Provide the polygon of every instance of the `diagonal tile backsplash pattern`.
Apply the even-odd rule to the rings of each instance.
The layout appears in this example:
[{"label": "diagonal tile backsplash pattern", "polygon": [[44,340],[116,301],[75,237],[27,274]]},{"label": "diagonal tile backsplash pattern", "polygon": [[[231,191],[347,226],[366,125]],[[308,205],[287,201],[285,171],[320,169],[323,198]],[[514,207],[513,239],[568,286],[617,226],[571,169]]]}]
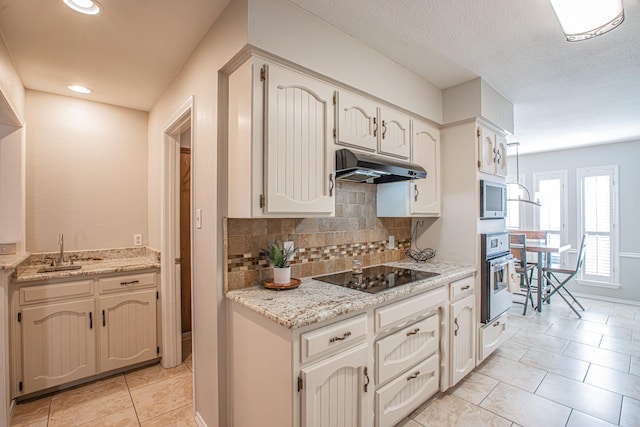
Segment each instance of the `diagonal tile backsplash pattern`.
[{"label": "diagonal tile backsplash pattern", "polygon": [[[299,278],[332,273],[350,269],[353,259],[359,259],[367,266],[404,259],[406,249],[410,247],[411,231],[411,218],[376,218],[376,198],[377,190],[375,185],[343,182],[338,182],[336,189],[336,217],[292,219],[226,219],[224,238],[227,267],[225,290],[237,289],[256,285],[272,277],[272,269],[265,258],[259,254],[269,241],[293,241],[297,252],[292,262],[292,277]],[[395,236],[395,249],[388,249],[387,242],[390,235]]]}]

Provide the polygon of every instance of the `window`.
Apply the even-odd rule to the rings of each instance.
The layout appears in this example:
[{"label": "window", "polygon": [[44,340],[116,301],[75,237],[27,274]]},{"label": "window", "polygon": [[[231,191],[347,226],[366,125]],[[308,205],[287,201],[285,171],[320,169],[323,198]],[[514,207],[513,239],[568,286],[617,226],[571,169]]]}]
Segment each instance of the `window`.
[{"label": "window", "polygon": [[617,234],[617,189],[616,185],[618,170],[617,166],[608,166],[606,167],[578,169],[580,220],[579,237],[585,233],[588,235],[585,262],[582,274],[582,279],[590,281],[613,283],[617,282],[616,268],[618,235]]},{"label": "window", "polygon": [[[566,171],[560,171],[558,172],[549,172],[534,174],[535,192],[535,199],[540,200],[541,206],[537,210],[535,217],[537,221],[537,229],[549,231],[549,243],[553,245],[559,245],[567,241],[566,222],[566,196],[565,192],[566,184]],[[562,264],[565,262],[564,255],[552,254],[552,263]]]},{"label": "window", "polygon": [[[515,177],[511,176],[507,178],[507,206],[506,229],[524,229],[524,213],[523,204],[516,199],[522,198],[526,199],[525,190],[515,182],[519,181]],[[520,177],[521,182],[524,181],[524,176],[522,173]]]}]

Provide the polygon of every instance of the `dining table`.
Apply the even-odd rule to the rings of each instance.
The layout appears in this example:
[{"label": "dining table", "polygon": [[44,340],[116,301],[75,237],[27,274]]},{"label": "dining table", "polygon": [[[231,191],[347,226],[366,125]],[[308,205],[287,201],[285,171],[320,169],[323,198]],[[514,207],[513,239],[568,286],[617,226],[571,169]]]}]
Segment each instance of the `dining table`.
[{"label": "dining table", "polygon": [[[526,252],[533,252],[538,254],[537,259],[537,266],[538,270],[537,277],[537,305],[536,309],[538,312],[542,312],[542,297],[543,293],[546,289],[546,280],[542,272],[544,267],[551,267],[551,255],[556,253],[560,254],[571,249],[571,244],[557,245],[535,240],[527,240],[526,247]],[[522,245],[512,244],[511,247],[522,249]]]}]

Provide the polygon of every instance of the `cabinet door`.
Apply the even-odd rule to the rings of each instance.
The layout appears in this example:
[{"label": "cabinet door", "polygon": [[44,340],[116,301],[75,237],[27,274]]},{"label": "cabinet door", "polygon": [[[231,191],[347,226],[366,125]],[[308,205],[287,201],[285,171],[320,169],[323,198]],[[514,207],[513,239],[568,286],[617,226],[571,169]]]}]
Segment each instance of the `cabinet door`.
[{"label": "cabinet door", "polygon": [[336,143],[342,145],[353,146],[368,151],[375,152],[377,148],[377,105],[373,102],[367,99],[345,91],[336,92]]},{"label": "cabinet door", "polygon": [[293,213],[330,214],[334,213],[333,178],[335,163],[330,142],[333,132],[333,113],[332,109],[334,91],[332,87],[315,79],[281,67],[266,64],[265,121],[265,186],[266,198],[265,213]]},{"label": "cabinet door", "polygon": [[434,128],[423,122],[417,121],[412,121],[412,161],[424,167],[427,172],[427,178],[411,181],[410,204],[410,213],[413,215],[440,215],[440,144],[438,131]]},{"label": "cabinet door", "polygon": [[155,289],[141,292],[128,292],[121,294],[100,297],[99,301],[100,317],[99,322],[100,326],[100,371],[106,371],[145,361],[157,357],[156,324],[156,294]]},{"label": "cabinet door", "polygon": [[451,386],[455,385],[458,381],[468,374],[475,366],[476,341],[475,312],[475,296],[472,294],[457,302],[451,304],[451,322],[450,326],[451,332]]},{"label": "cabinet door", "polygon": [[507,177],[507,142],[505,137],[501,135],[496,133],[495,140],[495,154],[496,152],[495,174],[500,176]]},{"label": "cabinet door", "polygon": [[479,148],[479,170],[486,173],[493,174],[495,173],[495,162],[496,158],[495,147],[495,133],[484,127],[479,126],[477,132]]},{"label": "cabinet door", "polygon": [[23,308],[21,325],[23,376],[23,393],[30,393],[96,374],[95,333],[97,326],[93,299],[83,299],[76,301]]},{"label": "cabinet door", "polygon": [[302,396],[302,426],[307,427],[342,426],[347,427],[367,427],[371,426],[370,401],[370,393],[374,385],[370,382],[371,374],[367,369],[368,349],[366,345],[362,345],[339,355],[318,363],[302,370],[303,385]]},{"label": "cabinet door", "polygon": [[410,149],[409,134],[410,136],[409,128],[410,120],[408,116],[398,111],[388,107],[380,107],[380,122],[378,127],[379,139],[379,147],[378,151],[382,154],[385,154],[405,159],[409,159],[411,153]]}]

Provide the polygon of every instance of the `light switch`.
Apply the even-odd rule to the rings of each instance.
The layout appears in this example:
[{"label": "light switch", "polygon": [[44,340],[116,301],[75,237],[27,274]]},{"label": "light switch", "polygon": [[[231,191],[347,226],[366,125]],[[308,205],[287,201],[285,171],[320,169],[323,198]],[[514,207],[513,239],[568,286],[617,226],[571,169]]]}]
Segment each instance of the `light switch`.
[{"label": "light switch", "polygon": [[283,248],[285,251],[292,252],[294,249],[294,242],[292,241],[287,241],[283,242]]},{"label": "light switch", "polygon": [[196,229],[201,229],[202,227],[202,210],[200,209],[196,209],[195,214]]},{"label": "light switch", "polygon": [[395,249],[395,237],[394,235],[390,235],[388,241],[388,249]]}]

